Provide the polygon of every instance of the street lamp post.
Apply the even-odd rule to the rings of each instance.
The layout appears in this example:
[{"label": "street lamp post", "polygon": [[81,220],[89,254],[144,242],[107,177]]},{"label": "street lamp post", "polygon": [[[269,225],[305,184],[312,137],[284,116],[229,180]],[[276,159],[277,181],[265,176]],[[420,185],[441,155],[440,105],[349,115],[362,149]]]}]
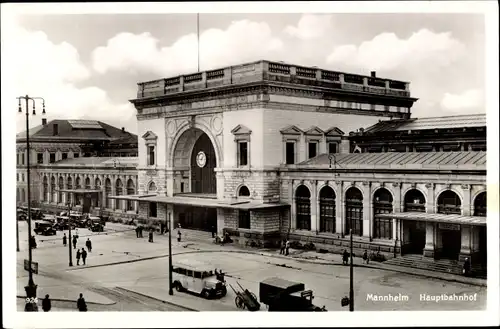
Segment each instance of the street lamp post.
[{"label": "street lamp post", "polygon": [[17,209],[16,212],[16,247],[17,247],[16,249],[18,253],[20,250],[19,233],[19,220],[17,216],[18,216],[17,213]]},{"label": "street lamp post", "polygon": [[352,312],[354,311],[354,298],[353,279],[353,233],[351,228],[350,230],[350,283],[349,302],[349,311]]},{"label": "street lamp post", "polygon": [[169,295],[173,295],[173,291],[172,274],[172,252],[171,233],[172,229],[171,220],[171,214],[169,211],[168,216],[168,223],[169,237],[168,242],[169,240]]},{"label": "street lamp post", "polygon": [[[31,226],[31,212],[30,169],[30,156],[29,133],[29,103],[31,99],[33,106],[32,114],[36,116],[35,104],[37,100],[41,100],[43,108],[42,115],[45,114],[45,100],[40,97],[30,97],[27,95],[23,96],[17,97],[18,101],[19,101],[18,112],[22,114],[22,100],[26,101],[25,102],[26,120],[26,137],[27,159],[27,190],[28,212],[27,216],[28,226],[28,247],[29,279],[28,284],[25,288],[27,298],[34,301],[36,300],[37,284],[36,286],[33,279],[32,260],[32,242],[31,233],[32,235]],[[35,311],[38,309],[35,307],[26,307],[25,310],[28,311]]]},{"label": "street lamp post", "polygon": [[[68,236],[69,242],[68,240],[69,256],[69,266],[71,267],[73,266],[72,259],[72,249],[71,245],[72,245],[71,226],[70,213],[71,215],[71,204],[72,203],[68,202],[68,232],[69,232]],[[70,194],[67,195],[70,196]]]}]

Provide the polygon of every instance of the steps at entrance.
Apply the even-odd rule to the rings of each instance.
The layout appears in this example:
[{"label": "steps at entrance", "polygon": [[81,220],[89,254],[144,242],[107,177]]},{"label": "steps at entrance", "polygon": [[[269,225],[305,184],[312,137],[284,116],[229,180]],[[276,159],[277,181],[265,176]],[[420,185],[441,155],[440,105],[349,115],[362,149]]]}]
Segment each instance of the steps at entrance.
[{"label": "steps at entrance", "polygon": [[[185,229],[181,229],[182,237],[182,242],[197,241],[211,241],[213,240],[211,232],[208,232],[199,230]],[[177,229],[175,229],[172,233],[172,240],[177,239]]]},{"label": "steps at entrance", "polygon": [[[422,255],[410,255],[412,254],[399,257],[393,258],[384,262],[384,264],[407,267],[420,269],[438,272],[449,273],[458,275],[462,275],[463,263],[455,260],[442,259],[436,260],[432,258],[426,257]],[[486,273],[484,269],[482,269],[480,265],[472,265],[472,271],[476,277],[486,277]]]}]

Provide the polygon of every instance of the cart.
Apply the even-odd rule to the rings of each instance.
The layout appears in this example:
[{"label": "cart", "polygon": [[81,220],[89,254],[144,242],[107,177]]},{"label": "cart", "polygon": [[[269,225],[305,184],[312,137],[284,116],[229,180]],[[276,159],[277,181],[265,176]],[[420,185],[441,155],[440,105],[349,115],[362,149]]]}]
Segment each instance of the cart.
[{"label": "cart", "polygon": [[260,308],[260,304],[255,294],[246,289],[243,288],[239,283],[240,282],[236,282],[241,290],[242,291],[237,291],[231,284],[230,286],[235,293],[236,295],[235,299],[235,303],[238,308],[242,310],[246,308],[250,311],[258,311]]}]

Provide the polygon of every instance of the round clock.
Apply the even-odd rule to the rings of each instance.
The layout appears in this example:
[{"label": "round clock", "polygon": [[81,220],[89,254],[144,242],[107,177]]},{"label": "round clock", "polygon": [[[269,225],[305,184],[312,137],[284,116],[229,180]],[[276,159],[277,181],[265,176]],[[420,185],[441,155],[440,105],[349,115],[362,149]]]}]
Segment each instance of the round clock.
[{"label": "round clock", "polygon": [[206,154],[202,151],[201,151],[197,154],[196,159],[197,165],[201,168],[203,168],[206,164]]}]

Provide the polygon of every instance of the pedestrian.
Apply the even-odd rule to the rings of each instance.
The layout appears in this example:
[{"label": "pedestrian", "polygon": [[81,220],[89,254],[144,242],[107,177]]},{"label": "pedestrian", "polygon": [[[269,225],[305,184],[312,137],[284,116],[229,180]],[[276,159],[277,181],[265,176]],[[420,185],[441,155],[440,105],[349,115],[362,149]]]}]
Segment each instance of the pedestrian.
[{"label": "pedestrian", "polygon": [[92,252],[92,244],[90,240],[90,238],[88,238],[86,242],[86,246],[89,252]]},{"label": "pedestrian", "polygon": [[180,244],[181,241],[181,237],[182,233],[181,232],[180,227],[179,225],[178,234],[177,232],[178,238],[177,239]]},{"label": "pedestrian", "polygon": [[148,242],[153,243],[153,229],[150,229],[149,235],[149,239]]},{"label": "pedestrian", "polygon": [[80,296],[78,300],[77,301],[77,307],[80,312],[87,312],[87,305],[84,298],[82,293],[80,293]]},{"label": "pedestrian", "polygon": [[67,238],[66,233],[64,233],[63,240],[63,246],[66,247],[67,243]]},{"label": "pedestrian", "polygon": [[86,264],[87,253],[84,248],[82,248],[81,255],[83,261],[83,265],[87,265]]},{"label": "pedestrian", "polygon": [[470,274],[471,264],[469,258],[466,258],[463,265],[463,269],[462,271],[464,275],[464,276],[468,277]]},{"label": "pedestrian", "polygon": [[143,238],[143,233],[144,227],[141,225],[139,229],[139,237],[142,238]]},{"label": "pedestrian", "polygon": [[369,262],[368,253],[367,255],[367,250],[365,250],[363,254],[363,263],[364,263],[368,264]]},{"label": "pedestrian", "polygon": [[286,244],[286,240],[284,239],[280,241],[280,255],[283,254],[284,256],[285,252]]},{"label": "pedestrian", "polygon": [[45,297],[42,302],[42,308],[44,312],[47,312],[51,310],[51,301],[49,297],[49,294],[46,294]]},{"label": "pedestrian", "polygon": [[36,239],[34,235],[30,237],[30,248],[32,249],[36,249],[37,247]]},{"label": "pedestrian", "polygon": [[77,241],[77,237],[75,236],[74,235],[72,240],[74,249],[76,249]]},{"label": "pedestrian", "polygon": [[343,265],[347,265],[348,263],[348,259],[349,255],[348,252],[344,249],[342,258],[343,260]]},{"label": "pedestrian", "polygon": [[79,265],[81,254],[80,249],[78,249],[76,254],[77,264],[78,265]]},{"label": "pedestrian", "polygon": [[289,254],[290,243],[289,240],[286,240],[285,245],[285,255],[288,256]]},{"label": "pedestrian", "polygon": [[139,238],[139,232],[140,228],[138,225],[135,229],[136,234],[136,238]]}]

